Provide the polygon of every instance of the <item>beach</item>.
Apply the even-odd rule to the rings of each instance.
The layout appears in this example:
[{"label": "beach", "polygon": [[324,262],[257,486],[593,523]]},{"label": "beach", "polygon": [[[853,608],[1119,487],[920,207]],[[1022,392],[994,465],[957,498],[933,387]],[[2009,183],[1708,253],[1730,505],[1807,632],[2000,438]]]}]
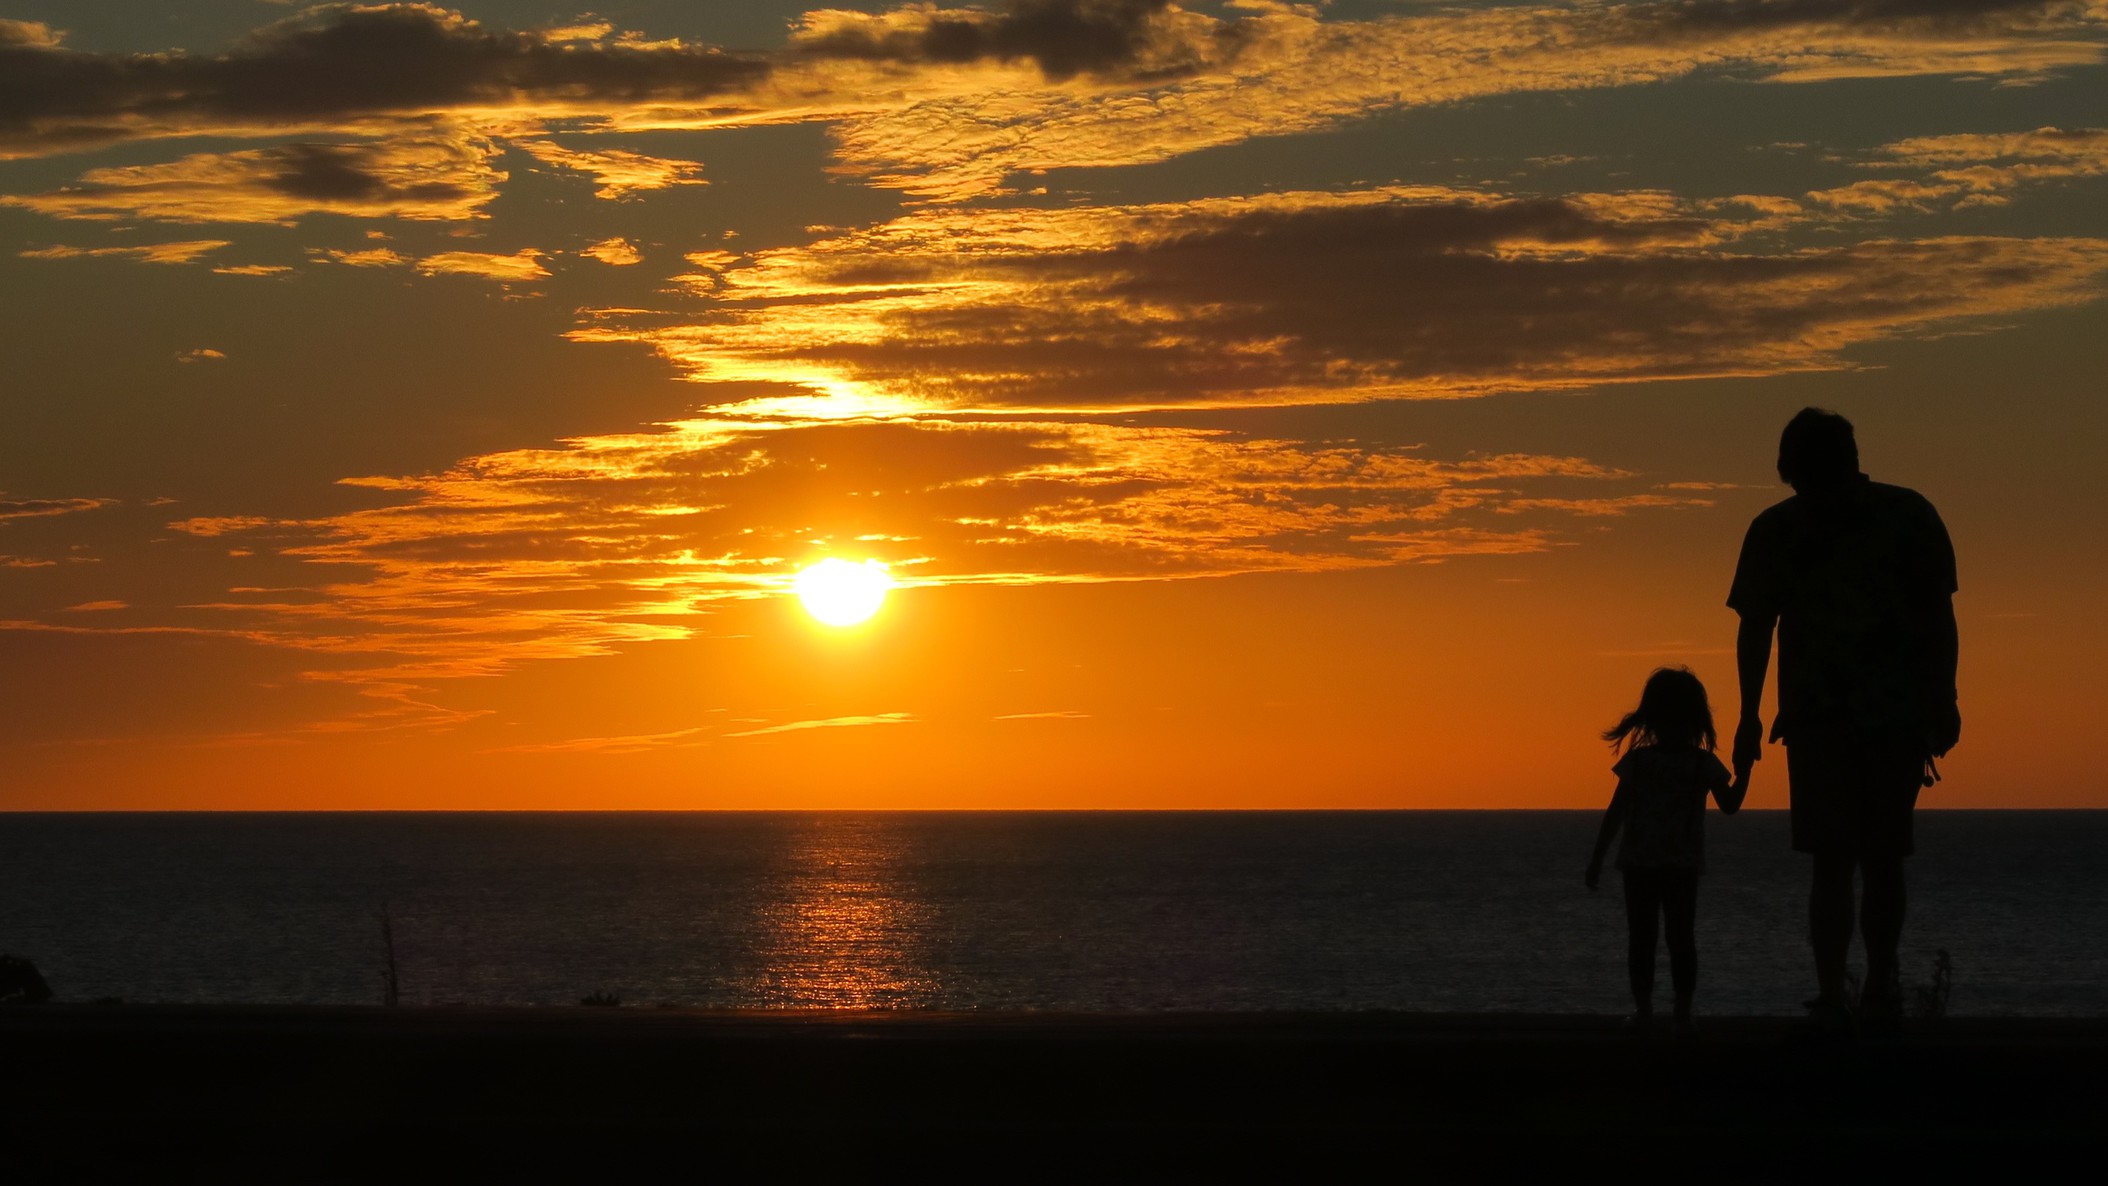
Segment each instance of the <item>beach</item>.
[{"label": "beach", "polygon": [[236,1180],[300,1180],[434,1171],[532,1178],[604,1174],[620,1179],[736,1170],[746,1180],[792,1179],[820,1170],[1002,1180],[1181,1175],[1244,1166],[1351,1168],[1375,1156],[1402,1178],[1470,1180],[1684,1166],[1695,1180],[1767,1181],[1837,1165],[1941,1178],[2020,1170],[2095,1148],[2108,1094],[2108,1020],[1955,1018],[1853,1045],[1811,1040],[1781,1018],[1705,1018],[1695,1039],[1632,1041],[1602,1016],[1375,1014],[960,1014],[595,1008],[378,1008],[58,1004],[0,1009],[11,1162],[79,1176],[181,1170]]}]

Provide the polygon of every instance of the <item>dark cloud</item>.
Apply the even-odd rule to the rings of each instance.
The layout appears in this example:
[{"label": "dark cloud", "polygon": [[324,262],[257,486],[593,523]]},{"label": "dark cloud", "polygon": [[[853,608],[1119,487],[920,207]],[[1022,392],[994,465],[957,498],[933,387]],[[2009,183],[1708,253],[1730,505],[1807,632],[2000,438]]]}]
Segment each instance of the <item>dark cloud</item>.
[{"label": "dark cloud", "polygon": [[1050,80],[1064,80],[1080,74],[1124,71],[1138,62],[1152,43],[1152,20],[1169,6],[1167,0],[1014,0],[998,13],[957,10],[924,13],[910,10],[862,20],[845,13],[825,13],[831,20],[798,39],[797,52],[809,56],[904,62],[963,63],[984,60],[1032,60]]},{"label": "dark cloud", "polygon": [[729,274],[713,316],[689,325],[582,330],[578,337],[648,340],[705,379],[771,379],[943,408],[1120,408],[1358,400],[1842,367],[1846,347],[1953,322],[2093,299],[2108,261],[2108,244],[2097,240],[1941,239],[1769,252],[1728,251],[1742,228],[1684,214],[1655,194],[1530,200],[1377,192],[1087,211],[920,213],[872,231],[763,256]]},{"label": "dark cloud", "polygon": [[89,170],[76,184],[36,194],[0,196],[0,206],[21,206],[64,219],[146,218],[184,223],[291,222],[309,213],[418,219],[458,219],[478,216],[507,175],[493,166],[499,150],[488,140],[447,127],[409,130],[385,140],[360,144],[293,143],[234,152],[195,154],[164,163]]},{"label": "dark cloud", "polygon": [[18,29],[0,38],[0,143],[56,145],[191,128],[270,126],[529,103],[603,104],[704,101],[761,80],[771,68],[762,60],[687,45],[556,42],[539,33],[496,30],[429,4],[327,6],[261,29],[222,55],[77,53],[47,44]]},{"label": "dark cloud", "polygon": [[[361,167],[364,150],[350,146],[295,144],[285,146],[275,153],[279,168],[268,176],[266,183],[269,187],[290,195],[324,201],[371,198],[384,190],[386,183],[373,172]],[[459,196],[457,192],[445,196]]]},{"label": "dark cloud", "polygon": [[2029,14],[2078,14],[2085,7],[2070,0],[1685,0],[1679,3],[1626,7],[1618,10],[1629,19],[1666,28],[1706,32],[1772,29],[1808,25],[1824,25],[1885,30],[1919,24],[1963,28]]}]

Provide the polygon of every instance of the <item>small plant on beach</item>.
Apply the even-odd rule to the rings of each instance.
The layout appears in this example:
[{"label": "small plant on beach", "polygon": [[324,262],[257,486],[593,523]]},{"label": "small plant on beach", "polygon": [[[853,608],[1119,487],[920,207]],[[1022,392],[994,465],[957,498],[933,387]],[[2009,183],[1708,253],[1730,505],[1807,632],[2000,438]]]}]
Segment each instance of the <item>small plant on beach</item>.
[{"label": "small plant on beach", "polygon": [[580,999],[579,1004],[583,1006],[594,1007],[619,1007],[621,1003],[620,997],[615,994],[606,992],[596,992]]},{"label": "small plant on beach", "polygon": [[1913,987],[1913,1013],[1919,1019],[1930,1022],[1941,1021],[1947,1014],[1951,996],[1952,976],[1952,963],[1950,953],[1945,949],[1938,949],[1935,954],[1931,982]]},{"label": "small plant on beach", "polygon": [[38,1004],[49,1000],[53,994],[31,960],[9,954],[0,954],[0,1002]]}]

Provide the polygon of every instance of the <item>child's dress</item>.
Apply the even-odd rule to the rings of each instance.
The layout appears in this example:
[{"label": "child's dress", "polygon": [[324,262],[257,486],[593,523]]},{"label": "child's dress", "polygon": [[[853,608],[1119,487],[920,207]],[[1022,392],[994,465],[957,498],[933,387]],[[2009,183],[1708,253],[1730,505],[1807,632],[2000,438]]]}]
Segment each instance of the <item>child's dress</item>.
[{"label": "child's dress", "polygon": [[1622,832],[1615,868],[1624,871],[1644,870],[1701,874],[1705,871],[1704,826],[1708,792],[1729,785],[1730,774],[1715,754],[1696,746],[1652,745],[1629,749],[1612,768],[1628,794],[1630,807]]}]

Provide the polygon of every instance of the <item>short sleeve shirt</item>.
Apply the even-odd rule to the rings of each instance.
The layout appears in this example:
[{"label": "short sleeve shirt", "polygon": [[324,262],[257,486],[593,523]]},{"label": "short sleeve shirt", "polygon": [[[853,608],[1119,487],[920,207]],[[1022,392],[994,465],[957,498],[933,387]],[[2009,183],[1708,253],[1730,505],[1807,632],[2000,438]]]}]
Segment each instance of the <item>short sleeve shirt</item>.
[{"label": "short sleeve shirt", "polygon": [[1742,617],[1776,619],[1778,629],[1779,713],[1771,738],[1791,742],[1796,732],[1921,733],[1934,706],[1952,701],[1951,673],[1944,670],[1936,631],[1945,628],[1947,600],[1958,588],[1953,548],[1941,518],[1929,502],[1910,489],[1871,482],[1862,475],[1847,490],[1817,498],[1797,494],[1761,512],[1747,531],[1728,602]]},{"label": "short sleeve shirt", "polygon": [[1694,746],[1652,745],[1629,749],[1613,767],[1629,804],[1616,861],[1617,869],[1703,873],[1705,869],[1703,834],[1708,791],[1728,785],[1730,774],[1715,754]]}]

